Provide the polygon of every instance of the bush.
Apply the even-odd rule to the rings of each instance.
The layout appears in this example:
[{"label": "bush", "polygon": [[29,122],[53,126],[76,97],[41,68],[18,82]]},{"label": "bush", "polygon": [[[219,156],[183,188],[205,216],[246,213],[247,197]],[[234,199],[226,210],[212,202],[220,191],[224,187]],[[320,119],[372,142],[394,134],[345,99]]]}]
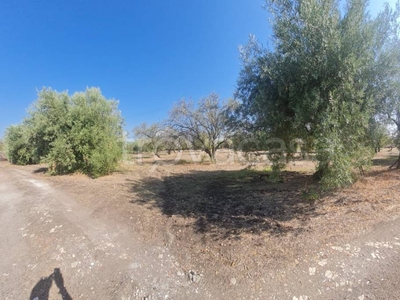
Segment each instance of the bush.
[{"label": "bush", "polygon": [[13,125],[7,128],[5,133],[4,148],[5,156],[11,163],[19,165],[23,165],[35,163],[39,161],[35,153],[34,149],[29,142],[29,135],[27,126],[22,124],[20,125]]},{"label": "bush", "polygon": [[6,134],[7,156],[11,163],[26,164],[35,163],[42,161],[49,164],[49,172],[54,175],[64,174],[78,171],[96,177],[107,174],[113,171],[122,157],[123,136],[122,127],[123,121],[117,108],[119,102],[112,100],[106,100],[98,88],[89,88],[84,92],[75,93],[71,97],[66,93],[59,93],[50,89],[44,89],[38,94],[38,99],[29,110],[29,116],[21,125],[8,127]]}]

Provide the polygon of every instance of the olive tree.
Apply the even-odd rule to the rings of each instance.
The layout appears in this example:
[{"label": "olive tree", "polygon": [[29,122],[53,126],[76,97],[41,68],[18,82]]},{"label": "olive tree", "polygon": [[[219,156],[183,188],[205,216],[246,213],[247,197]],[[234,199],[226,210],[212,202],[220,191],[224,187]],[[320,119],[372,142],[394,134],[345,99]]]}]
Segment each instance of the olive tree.
[{"label": "olive tree", "polygon": [[134,136],[136,140],[140,141],[141,147],[149,150],[154,153],[155,156],[160,157],[159,153],[163,148],[163,142],[165,139],[165,133],[164,135],[165,127],[161,123],[157,123],[151,124],[143,123],[133,129]]},{"label": "olive tree", "polygon": [[[396,83],[396,88],[390,95],[390,96],[384,99],[383,103],[381,103],[381,116],[394,125],[394,140],[397,147],[400,151],[400,83]],[[400,152],[397,160],[391,167],[397,166],[395,167],[400,170]]]},{"label": "olive tree", "polygon": [[7,159],[13,164],[22,165],[38,163],[39,162],[39,158],[34,148],[30,142],[30,137],[29,128],[24,124],[20,124],[18,125],[13,125],[8,127],[5,132],[4,145],[4,152]]},{"label": "olive tree", "polygon": [[216,152],[227,140],[231,132],[228,122],[228,116],[233,108],[232,102],[221,102],[217,94],[212,93],[208,96],[201,99],[196,103],[192,101],[182,100],[175,105],[170,112],[170,117],[168,121],[169,126],[182,138],[183,137],[195,147],[199,147],[208,154],[212,163],[216,163]]},{"label": "olive tree", "polygon": [[368,0],[347,0],[343,11],[340,7],[340,1],[332,0],[266,0],[267,7],[273,15],[274,45],[270,48],[263,48],[253,37],[247,46],[241,49],[243,67],[238,81],[237,98],[242,101],[241,113],[249,123],[249,127],[266,132],[267,137],[281,138],[286,144],[297,138],[310,143],[317,153],[318,166],[316,175],[321,178],[325,187],[338,187],[350,184],[354,181],[353,170],[358,169],[369,163],[372,153],[369,138],[369,122],[376,113],[376,102],[385,88],[385,82],[394,70],[394,64],[388,59],[393,38],[397,33],[397,22],[398,10],[392,11],[386,6],[383,12],[375,18],[371,18],[367,11]]},{"label": "olive tree", "polygon": [[48,163],[50,174],[63,174],[78,171],[95,177],[107,174],[115,169],[122,156],[122,148],[123,138],[122,125],[123,121],[118,108],[118,102],[114,100],[107,100],[98,88],[89,88],[83,92],[74,93],[71,97],[67,92],[59,93],[49,88],[45,88],[39,92],[38,97],[29,110],[29,115],[20,125],[9,127],[6,132],[5,140],[7,157],[12,163],[27,164],[42,162]]}]

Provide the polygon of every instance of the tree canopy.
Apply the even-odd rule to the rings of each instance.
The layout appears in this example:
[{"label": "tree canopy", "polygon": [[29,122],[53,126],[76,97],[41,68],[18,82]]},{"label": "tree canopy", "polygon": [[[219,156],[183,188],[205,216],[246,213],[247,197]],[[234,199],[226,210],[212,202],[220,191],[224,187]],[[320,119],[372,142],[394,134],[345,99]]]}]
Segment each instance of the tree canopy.
[{"label": "tree canopy", "polygon": [[122,127],[123,121],[118,108],[118,102],[114,100],[106,100],[98,88],[89,88],[84,92],[75,93],[70,97],[67,92],[59,93],[49,88],[45,88],[39,92],[38,97],[29,110],[29,115],[20,125],[8,127],[5,135],[6,155],[10,162],[17,164],[29,164],[43,162],[48,163],[50,174],[62,174],[79,171],[94,177],[104,175],[114,170],[122,155]]},{"label": "tree canopy", "polygon": [[268,137],[281,138],[288,146],[291,140],[300,139],[316,150],[318,163],[318,173],[326,187],[338,187],[353,183],[353,172],[355,168],[361,168],[369,162],[372,154],[368,138],[370,120],[377,114],[377,103],[388,91],[388,80],[399,72],[398,22],[399,4],[394,12],[386,5],[384,10],[374,19],[367,12],[367,0],[348,0],[343,12],[340,7],[340,2],[335,0],[267,0],[266,4],[273,17],[273,47],[263,49],[253,36],[247,46],[242,48],[243,67],[238,82],[237,97],[242,103],[240,114],[245,121],[244,125],[253,130],[266,132]]},{"label": "tree canopy", "polygon": [[228,125],[228,117],[234,106],[232,102],[221,103],[218,95],[213,93],[206,97],[201,99],[196,104],[192,101],[183,100],[178,103],[172,108],[168,122],[169,126],[180,136],[184,138],[191,143],[191,147],[199,148],[205,151],[210,158],[211,162],[216,163],[216,152],[220,146],[224,144],[230,135],[230,128]]}]

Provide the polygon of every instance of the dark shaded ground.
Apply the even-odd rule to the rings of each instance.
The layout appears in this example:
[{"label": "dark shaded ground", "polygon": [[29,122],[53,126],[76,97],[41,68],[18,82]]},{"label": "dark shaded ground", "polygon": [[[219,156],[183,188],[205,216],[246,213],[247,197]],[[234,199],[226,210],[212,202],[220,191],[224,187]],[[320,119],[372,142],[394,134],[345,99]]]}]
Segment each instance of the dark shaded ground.
[{"label": "dark shaded ground", "polygon": [[33,171],[34,175],[35,174],[43,173],[44,174],[48,172],[48,167],[41,167]]},{"label": "dark shaded ground", "polygon": [[373,159],[372,162],[373,166],[385,166],[389,167],[394,164],[397,160],[398,156],[392,155],[390,156],[378,158]]},{"label": "dark shaded ground", "polygon": [[165,215],[195,218],[195,231],[202,233],[208,233],[212,232],[215,238],[220,237],[237,236],[244,232],[257,233],[267,231],[273,234],[283,234],[290,231],[302,232],[302,229],[282,225],[281,222],[297,219],[305,222],[316,215],[315,206],[315,197],[310,196],[314,183],[311,175],[307,175],[295,172],[283,172],[280,182],[273,182],[270,173],[250,170],[243,170],[239,171],[224,171],[202,172],[196,171],[185,174],[167,176],[161,179],[147,177],[133,183],[132,191],[139,195],[139,200],[131,200],[131,203],[150,204],[161,209]]}]

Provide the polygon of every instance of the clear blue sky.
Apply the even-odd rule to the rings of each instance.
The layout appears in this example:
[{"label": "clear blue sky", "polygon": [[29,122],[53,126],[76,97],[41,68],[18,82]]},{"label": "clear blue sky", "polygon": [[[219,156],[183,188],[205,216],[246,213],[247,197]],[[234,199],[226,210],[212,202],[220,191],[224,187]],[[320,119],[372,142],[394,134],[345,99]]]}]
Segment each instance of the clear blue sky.
[{"label": "clear blue sky", "polygon": [[[249,33],[255,34],[262,43],[266,44],[271,33],[267,13],[262,8],[264,0],[142,0],[128,1],[116,0],[110,1],[46,0],[0,0],[0,138],[7,126],[21,122],[29,106],[36,98],[38,88],[50,87],[59,91],[67,90],[71,93],[84,90],[88,86],[100,87],[106,98],[114,98],[120,101],[119,107],[126,122],[126,129],[130,130],[141,122],[154,122],[165,118],[173,103],[184,97],[197,99],[212,92],[220,94],[222,98],[232,97],[240,68],[238,46],[247,42]],[[371,10],[376,11],[381,5],[381,1],[372,1]]]}]

